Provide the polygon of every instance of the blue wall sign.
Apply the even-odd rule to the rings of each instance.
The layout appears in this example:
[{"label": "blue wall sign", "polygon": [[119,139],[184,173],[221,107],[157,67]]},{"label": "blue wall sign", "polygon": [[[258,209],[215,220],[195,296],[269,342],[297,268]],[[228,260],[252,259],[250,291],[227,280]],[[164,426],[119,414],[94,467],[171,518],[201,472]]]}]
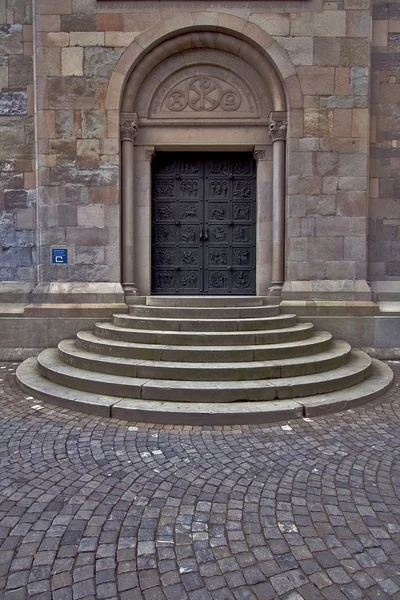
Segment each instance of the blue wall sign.
[{"label": "blue wall sign", "polygon": [[64,248],[60,248],[54,249],[53,247],[52,252],[52,264],[67,264],[68,262],[68,250]]}]

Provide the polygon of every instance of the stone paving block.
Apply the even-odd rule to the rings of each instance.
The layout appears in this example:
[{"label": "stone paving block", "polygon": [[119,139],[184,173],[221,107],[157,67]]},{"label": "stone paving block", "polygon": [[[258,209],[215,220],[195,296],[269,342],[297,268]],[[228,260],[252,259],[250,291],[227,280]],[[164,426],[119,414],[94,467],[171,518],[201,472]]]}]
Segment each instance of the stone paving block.
[{"label": "stone paving block", "polygon": [[[5,567],[4,599],[85,600],[99,598],[125,600],[194,599],[319,600],[396,599],[398,594],[399,518],[397,453],[399,432],[400,396],[396,385],[369,405],[332,415],[246,426],[159,426],[111,420],[103,416],[82,415],[65,408],[42,404],[15,386],[15,363],[0,363],[1,451],[4,476],[0,482],[0,544],[7,543],[0,552],[0,565]],[[163,575],[173,573],[176,578],[170,585],[160,586]],[[167,552],[161,561],[154,560],[153,550]],[[400,363],[392,363],[398,383]],[[120,558],[125,550],[132,552],[130,559]],[[205,533],[209,535],[198,541],[192,536]],[[151,554],[137,555],[140,548]],[[116,541],[127,540],[118,549]]]}]

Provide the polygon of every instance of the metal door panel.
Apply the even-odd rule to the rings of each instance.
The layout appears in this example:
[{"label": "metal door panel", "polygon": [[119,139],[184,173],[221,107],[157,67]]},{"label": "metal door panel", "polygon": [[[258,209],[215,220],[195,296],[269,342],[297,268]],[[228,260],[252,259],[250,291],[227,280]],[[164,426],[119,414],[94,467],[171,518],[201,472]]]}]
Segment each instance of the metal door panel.
[{"label": "metal door panel", "polygon": [[152,242],[153,293],[168,294],[255,294],[255,253],[256,191],[254,162],[250,154],[161,153],[156,156],[153,173]]}]

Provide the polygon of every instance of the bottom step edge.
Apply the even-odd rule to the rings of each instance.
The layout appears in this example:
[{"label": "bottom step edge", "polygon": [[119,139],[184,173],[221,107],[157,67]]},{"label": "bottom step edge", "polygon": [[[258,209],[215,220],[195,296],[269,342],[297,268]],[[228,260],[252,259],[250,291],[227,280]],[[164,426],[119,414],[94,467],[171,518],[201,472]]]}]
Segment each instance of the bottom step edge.
[{"label": "bottom step edge", "polygon": [[391,386],[393,379],[393,372],[389,366],[375,359],[372,360],[371,375],[360,383],[343,390],[303,398],[289,399],[224,403],[189,403],[155,400],[131,399],[114,396],[103,396],[71,389],[52,382],[40,374],[36,358],[29,358],[19,366],[16,374],[18,384],[22,390],[32,395],[37,399],[65,408],[88,414],[129,421],[158,424],[206,426],[219,425],[255,425],[308,417],[315,417],[334,412],[340,412],[360,405],[377,398]]}]

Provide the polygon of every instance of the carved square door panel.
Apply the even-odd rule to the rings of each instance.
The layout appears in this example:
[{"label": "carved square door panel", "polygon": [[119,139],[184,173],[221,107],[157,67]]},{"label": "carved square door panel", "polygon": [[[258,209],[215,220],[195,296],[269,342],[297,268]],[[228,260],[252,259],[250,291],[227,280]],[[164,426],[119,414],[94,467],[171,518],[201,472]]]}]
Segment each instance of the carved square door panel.
[{"label": "carved square door panel", "polygon": [[152,212],[152,290],[154,294],[223,294],[230,295],[255,294],[256,194],[255,165],[251,154],[237,153],[158,153],[153,165]]}]

